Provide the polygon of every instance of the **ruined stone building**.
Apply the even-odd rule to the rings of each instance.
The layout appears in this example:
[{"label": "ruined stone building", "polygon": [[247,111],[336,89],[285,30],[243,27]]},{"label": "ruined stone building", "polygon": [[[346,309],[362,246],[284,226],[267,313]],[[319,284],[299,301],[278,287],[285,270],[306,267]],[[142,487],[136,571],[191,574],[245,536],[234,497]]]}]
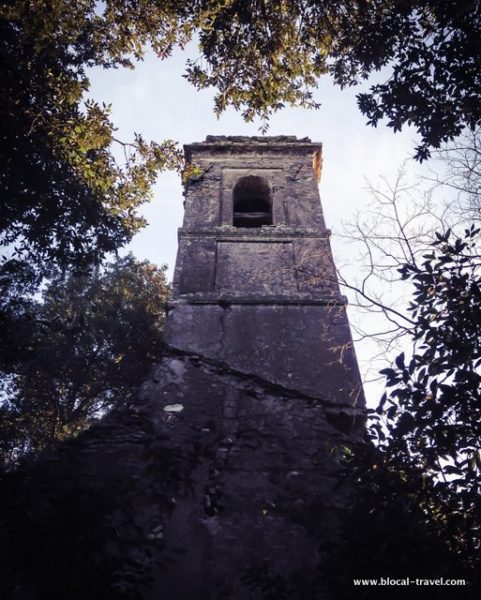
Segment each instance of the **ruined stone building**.
[{"label": "ruined stone building", "polygon": [[[321,526],[330,536],[335,523],[333,506],[340,500],[332,463],[333,453],[356,424],[364,402],[346,314],[346,301],[339,291],[318,190],[321,162],[321,145],[292,137],[261,138],[209,137],[205,142],[186,146],[186,159],[201,168],[201,175],[186,185],[184,222],[181,228],[171,304],[166,326],[166,343],[186,354],[203,358],[220,370],[206,379],[204,365],[195,366],[185,359],[175,363],[176,378],[166,397],[182,414],[182,418],[203,432],[215,432],[221,442],[211,472],[212,498],[205,499],[212,505],[219,501],[219,513],[204,516],[189,502],[184,509],[185,545],[190,545],[194,528],[199,538],[189,556],[190,568],[198,568],[198,581],[239,598],[244,597],[232,574],[266,561],[279,573],[301,573],[316,554],[315,543],[306,536],[305,523],[310,507],[323,502],[329,518]],[[166,378],[158,376],[160,383],[148,389],[161,402]],[[174,538],[182,526],[177,522],[172,533]]]},{"label": "ruined stone building", "polygon": [[[339,290],[318,190],[322,147],[306,138],[284,137],[210,137],[185,148],[187,160],[198,167],[185,186],[185,218],[179,233],[179,246],[165,335],[166,355],[142,389],[138,404],[115,411],[77,440],[64,445],[46,462],[21,480],[27,498],[51,495],[49,507],[30,501],[28,525],[40,533],[61,505],[61,516],[67,523],[102,500],[89,536],[80,536],[68,562],[63,565],[71,580],[82,581],[77,571],[95,570],[81,545],[90,538],[111,557],[110,565],[98,567],[104,578],[97,592],[85,587],[84,597],[141,597],[147,599],[202,600],[263,598],[262,581],[284,582],[291,590],[312,584],[323,545],[337,537],[338,513],[350,492],[336,476],[341,449],[363,428],[364,400],[346,314],[346,301]],[[48,588],[44,573],[28,574],[29,584],[17,598],[44,598],[28,591]],[[53,495],[45,482],[59,482]],[[65,494],[76,499],[66,507]],[[34,543],[43,543],[38,532]],[[55,547],[67,543],[61,537]]]}]

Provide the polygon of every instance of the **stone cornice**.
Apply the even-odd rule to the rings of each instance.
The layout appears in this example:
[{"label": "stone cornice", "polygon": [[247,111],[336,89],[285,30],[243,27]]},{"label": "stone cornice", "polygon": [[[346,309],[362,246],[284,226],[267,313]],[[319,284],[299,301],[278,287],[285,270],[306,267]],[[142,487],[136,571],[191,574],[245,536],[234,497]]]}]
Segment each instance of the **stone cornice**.
[{"label": "stone cornice", "polygon": [[231,306],[239,305],[268,306],[283,305],[291,307],[310,306],[348,306],[348,301],[346,296],[337,294],[331,296],[327,295],[323,297],[314,298],[297,294],[293,294],[287,297],[278,296],[268,297],[264,295],[255,294],[240,296],[226,294],[212,293],[193,293],[191,294],[182,294],[172,297],[167,303],[167,309],[169,310],[178,306],[187,304],[196,305]]},{"label": "stone cornice", "polygon": [[184,150],[187,161],[191,160],[193,154],[221,152],[241,154],[246,153],[271,153],[275,154],[280,152],[306,155],[322,152],[322,144],[319,142],[313,142],[308,138],[297,139],[296,136],[255,136],[251,137],[245,136],[208,136],[204,142],[193,143],[184,146]]},{"label": "stone cornice", "polygon": [[235,240],[261,242],[288,240],[301,238],[318,239],[324,239],[329,240],[331,236],[331,230],[328,229],[322,230],[315,228],[276,226],[268,226],[260,228],[236,228],[232,226],[223,226],[219,227],[215,227],[192,229],[178,228],[178,238],[192,238],[209,237],[217,239],[219,241],[228,241]]}]

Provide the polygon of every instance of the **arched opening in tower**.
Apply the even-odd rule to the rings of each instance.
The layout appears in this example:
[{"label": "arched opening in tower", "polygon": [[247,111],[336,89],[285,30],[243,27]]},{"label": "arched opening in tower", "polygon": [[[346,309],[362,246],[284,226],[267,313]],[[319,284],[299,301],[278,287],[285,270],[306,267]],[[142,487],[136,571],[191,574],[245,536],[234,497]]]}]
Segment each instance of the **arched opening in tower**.
[{"label": "arched opening in tower", "polygon": [[236,227],[249,227],[247,228],[260,227],[263,225],[272,225],[272,202],[270,189],[268,183],[264,178],[256,176],[247,176],[240,179],[234,187],[233,196],[233,225]]}]

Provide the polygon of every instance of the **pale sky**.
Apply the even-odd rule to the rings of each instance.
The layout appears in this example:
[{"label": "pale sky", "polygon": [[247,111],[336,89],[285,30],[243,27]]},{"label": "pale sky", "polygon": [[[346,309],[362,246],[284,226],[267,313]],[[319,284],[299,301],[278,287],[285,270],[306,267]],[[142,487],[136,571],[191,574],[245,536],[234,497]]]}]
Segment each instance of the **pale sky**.
[{"label": "pale sky", "polygon": [[[305,136],[323,144],[324,161],[320,192],[327,225],[333,230],[333,247],[337,262],[350,263],[349,249],[344,248],[335,234],[342,232],[342,222],[364,207],[370,198],[365,190],[366,178],[374,182],[382,175],[392,178],[403,161],[413,155],[416,137],[414,131],[408,130],[395,134],[382,123],[375,128],[364,125],[366,120],[360,113],[355,100],[356,88],[341,91],[326,78],[320,82],[316,98],[322,105],[319,110],[285,109],[272,117],[268,135],[294,135],[300,138]],[[132,71],[123,69],[106,71],[97,69],[90,72],[92,98],[112,104],[112,118],[118,128],[117,137],[127,141],[132,140],[134,132],[141,133],[146,140],[160,141],[170,138],[182,144],[203,141],[207,135],[259,135],[259,123],[245,123],[240,115],[231,109],[218,119],[213,113],[213,91],[197,92],[182,76],[186,58],[195,54],[195,47],[191,45],[187,52],[177,51],[169,60],[161,61],[151,53]],[[142,207],[141,211],[150,224],[135,237],[129,248],[138,259],[147,259],[158,264],[168,263],[170,275],[174,265],[177,246],[177,228],[181,226],[183,210],[180,177],[173,172],[159,175],[153,202]],[[368,342],[355,346],[362,372],[366,372],[371,356]],[[378,384],[365,387],[370,404],[375,404],[382,390]],[[411,160],[410,171],[418,174],[424,168]]]}]

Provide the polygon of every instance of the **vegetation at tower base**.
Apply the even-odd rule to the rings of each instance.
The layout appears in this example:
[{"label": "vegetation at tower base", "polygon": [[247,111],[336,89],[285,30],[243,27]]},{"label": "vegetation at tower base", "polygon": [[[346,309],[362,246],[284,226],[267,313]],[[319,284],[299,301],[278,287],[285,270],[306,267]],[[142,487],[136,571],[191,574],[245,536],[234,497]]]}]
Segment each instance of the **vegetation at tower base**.
[{"label": "vegetation at tower base", "polygon": [[[479,598],[480,586],[479,550],[466,543],[466,528],[473,525],[471,518],[463,514],[462,498],[440,494],[434,482],[407,462],[390,456],[388,452],[380,452],[370,443],[355,448],[346,467],[349,477],[356,476],[358,495],[344,521],[343,543],[336,548],[331,548],[320,568],[326,573],[333,598],[385,598],[387,588],[389,596],[396,600],[411,598],[425,598],[429,588],[429,597],[441,600],[455,599],[472,600]],[[402,583],[388,588],[380,583],[381,578],[393,580],[411,580],[411,584]],[[378,584],[356,585],[355,580],[377,580]],[[439,584],[439,580],[459,580],[457,585]]]},{"label": "vegetation at tower base", "polygon": [[76,435],[112,408],[130,402],[153,364],[159,360],[162,352],[161,333],[165,316],[165,304],[169,291],[164,270],[146,261],[140,262],[129,255],[85,276],[69,275],[55,277],[43,291],[42,297],[23,307],[23,331],[4,329],[6,345],[11,351],[2,364],[2,389],[0,448],[2,462],[5,467],[11,467],[66,438]]},{"label": "vegetation at tower base", "polygon": [[175,449],[168,445],[168,429],[157,427],[152,418],[153,412],[149,407],[137,405],[113,410],[103,421],[75,439],[64,442],[55,453],[46,454],[35,464],[29,465],[2,477],[0,492],[1,517],[0,522],[0,593],[2,598],[41,600],[68,598],[74,600],[141,599],[143,587],[151,582],[152,565],[166,569],[184,549],[176,548],[168,552],[163,550],[163,532],[165,523],[174,508],[176,495],[190,486],[190,473],[199,459],[188,447]]}]

